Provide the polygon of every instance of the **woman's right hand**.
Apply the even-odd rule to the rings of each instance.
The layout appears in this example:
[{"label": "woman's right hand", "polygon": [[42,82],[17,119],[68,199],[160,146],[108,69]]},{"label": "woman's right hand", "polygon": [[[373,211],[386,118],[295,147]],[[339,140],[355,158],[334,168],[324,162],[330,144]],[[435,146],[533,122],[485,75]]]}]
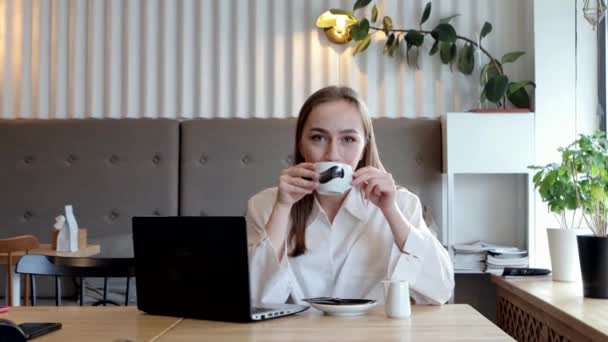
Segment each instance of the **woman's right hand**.
[{"label": "woman's right hand", "polygon": [[279,178],[278,193],[276,203],[279,205],[291,207],[295,203],[308,194],[312,193],[318,187],[318,175],[315,171],[315,163],[301,163],[283,170]]}]

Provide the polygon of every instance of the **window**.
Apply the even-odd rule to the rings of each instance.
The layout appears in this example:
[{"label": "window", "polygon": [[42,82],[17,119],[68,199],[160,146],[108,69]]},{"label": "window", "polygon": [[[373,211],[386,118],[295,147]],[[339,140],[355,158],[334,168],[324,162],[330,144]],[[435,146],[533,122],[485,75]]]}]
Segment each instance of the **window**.
[{"label": "window", "polygon": [[597,58],[598,64],[597,68],[598,72],[598,114],[600,117],[600,129],[605,132],[607,131],[606,106],[607,89],[606,88],[607,70],[606,47],[607,43],[606,39],[607,23],[605,16],[598,24],[598,60]]}]

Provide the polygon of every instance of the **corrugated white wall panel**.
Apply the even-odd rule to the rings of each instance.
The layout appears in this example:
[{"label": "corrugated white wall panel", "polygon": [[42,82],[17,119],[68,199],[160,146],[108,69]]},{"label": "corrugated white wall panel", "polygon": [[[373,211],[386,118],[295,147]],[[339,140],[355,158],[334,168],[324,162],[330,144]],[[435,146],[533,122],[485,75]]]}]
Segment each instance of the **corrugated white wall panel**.
[{"label": "corrugated white wall panel", "polygon": [[124,105],[126,118],[135,118],[139,116],[143,107],[142,105],[143,93],[142,88],[144,84],[141,80],[141,72],[143,63],[142,42],[142,20],[143,12],[139,3],[135,1],[128,1],[126,10],[125,39],[125,50],[124,48],[125,57],[124,61],[126,70],[125,75],[126,79],[124,83],[125,87],[124,92]]},{"label": "corrugated white wall panel", "polygon": [[[328,84],[346,84],[364,94],[373,116],[401,117],[438,116],[448,111],[461,111],[478,105],[479,90],[477,70],[473,76],[464,76],[439,63],[438,58],[427,55],[432,43],[430,37],[421,50],[419,70],[406,66],[403,56],[390,59],[382,54],[383,34],[377,33],[378,41],[373,41],[367,52],[355,57],[351,56],[355,45],[339,46],[329,43],[322,32],[314,27],[315,17],[328,8],[351,8],[354,1],[336,0],[287,1],[283,0],[192,0],[176,1],[154,0],[0,0],[0,78],[3,82],[0,97],[0,118],[18,118],[229,117],[284,117],[295,116],[306,97],[315,90]],[[430,29],[440,18],[456,13],[463,14],[453,21],[459,33],[472,38],[487,19],[495,26],[485,44],[497,57],[511,50],[526,50],[527,56],[508,68],[510,75],[533,80],[532,3],[527,0],[434,0],[432,16],[425,28]],[[397,27],[416,28],[426,0],[377,0],[380,11],[379,27],[383,15],[390,15]]]}]

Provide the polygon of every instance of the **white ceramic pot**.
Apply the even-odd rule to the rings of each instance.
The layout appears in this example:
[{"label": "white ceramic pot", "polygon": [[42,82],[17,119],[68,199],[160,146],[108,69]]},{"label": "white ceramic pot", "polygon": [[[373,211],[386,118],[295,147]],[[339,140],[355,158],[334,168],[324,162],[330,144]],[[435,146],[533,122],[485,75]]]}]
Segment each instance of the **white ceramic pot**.
[{"label": "white ceramic pot", "polygon": [[577,230],[573,229],[551,228],[547,228],[550,255],[552,267],[552,272],[553,280],[558,281],[570,282],[581,281],[581,276],[577,240]]}]

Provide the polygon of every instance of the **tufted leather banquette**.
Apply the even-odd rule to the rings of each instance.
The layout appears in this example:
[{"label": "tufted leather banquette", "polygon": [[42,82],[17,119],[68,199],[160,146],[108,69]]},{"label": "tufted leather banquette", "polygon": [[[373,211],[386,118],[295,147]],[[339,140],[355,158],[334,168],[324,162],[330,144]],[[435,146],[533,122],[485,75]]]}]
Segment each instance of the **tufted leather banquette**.
[{"label": "tufted leather banquette", "polygon": [[[280,171],[292,162],[295,119],[206,119],[182,121],[166,119],[85,119],[81,120],[22,120],[0,121],[0,238],[25,233],[34,234],[43,242],[48,242],[55,216],[61,213],[65,204],[73,204],[80,226],[88,229],[89,239],[102,244],[102,255],[118,257],[131,256],[131,216],[139,215],[244,215],[248,197],[264,188],[275,185]],[[431,208],[436,222],[442,222],[441,129],[439,120],[415,119],[374,119],[375,132],[383,162],[398,183],[408,188],[419,196],[424,206]]]}]

